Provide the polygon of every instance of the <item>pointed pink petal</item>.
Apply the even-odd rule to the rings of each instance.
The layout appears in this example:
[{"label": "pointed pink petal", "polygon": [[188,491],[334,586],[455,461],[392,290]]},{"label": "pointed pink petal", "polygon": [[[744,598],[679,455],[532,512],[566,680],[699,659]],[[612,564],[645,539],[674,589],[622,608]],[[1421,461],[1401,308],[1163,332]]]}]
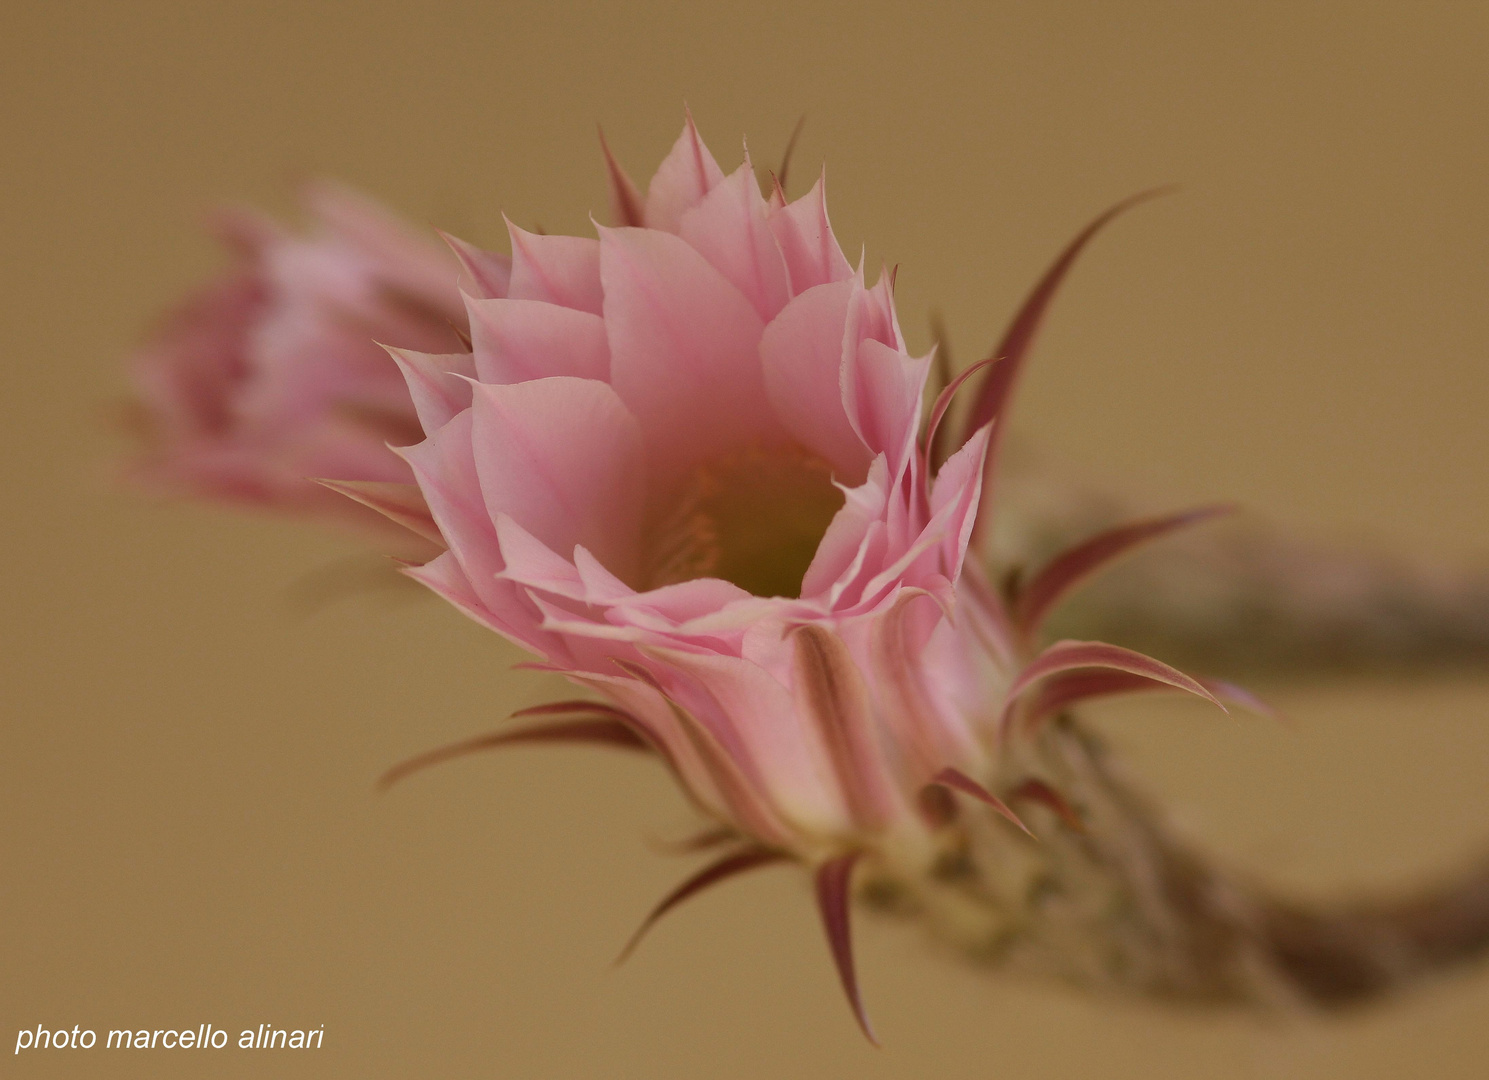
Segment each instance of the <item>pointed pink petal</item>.
[{"label": "pointed pink petal", "polygon": [[845,491],[845,504],[833,518],[803,579],[802,598],[821,596],[855,572],[865,553],[864,548],[872,528],[881,522],[889,496],[890,483],[886,456],[880,454],[871,464],[867,478],[859,486]]},{"label": "pointed pink petal", "polygon": [[884,521],[877,520],[870,522],[852,561],[834,581],[828,591],[826,599],[831,610],[838,612],[854,607],[863,593],[866,583],[885,562],[889,548],[888,529]]},{"label": "pointed pink petal", "polygon": [[511,587],[497,581],[496,575],[502,568],[494,525],[484,503],[473,456],[471,438],[473,414],[468,409],[452,418],[447,424],[418,445],[402,449],[401,454],[413,470],[433,518],[468,583],[482,603],[496,609],[506,609],[511,603]]},{"label": "pointed pink petal", "polygon": [[1225,706],[1202,683],[1157,660],[1121,647],[1100,642],[1060,641],[1050,646],[1024,668],[1007,691],[1006,703],[998,722],[1000,736],[1005,733],[1021,696],[1033,685],[1051,676],[1084,669],[1101,669],[1133,674],[1189,692],[1210,701],[1225,712]]},{"label": "pointed pink petal", "polygon": [[601,270],[605,291],[605,324],[609,337],[612,385],[640,422],[647,438],[650,460],[661,475],[676,477],[701,461],[753,444],[772,445],[785,439],[767,399],[759,354],[762,323],[749,302],[692,248],[678,237],[653,230],[603,230],[601,234]]},{"label": "pointed pink petal", "polygon": [[606,164],[609,183],[612,222],[620,227],[640,227],[645,224],[643,202],[638,190],[613,156],[602,129],[599,137]]},{"label": "pointed pink petal", "polygon": [[782,822],[775,806],[761,787],[758,772],[742,753],[736,733],[729,726],[717,724],[717,717],[704,718],[695,715],[664,686],[658,676],[669,674],[664,670],[656,674],[644,666],[621,658],[614,658],[613,663],[637,682],[657,692],[667,704],[696,761],[706,773],[711,788],[718,793],[726,809],[724,816],[739,823],[743,831],[772,846],[787,847],[793,834]]},{"label": "pointed pink petal", "polygon": [[868,693],[853,657],[840,637],[822,626],[805,625],[794,631],[794,683],[802,711],[815,725],[833,763],[854,827],[871,830],[883,827],[893,819],[901,805],[876,731]]},{"label": "pointed pink petal", "polygon": [[588,591],[576,567],[520,525],[507,513],[494,514],[498,545],[505,568],[498,574],[502,579],[581,603],[588,602]]},{"label": "pointed pink petal", "polygon": [[654,745],[677,778],[685,793],[705,816],[744,822],[730,815],[728,802],[715,782],[711,771],[684,727],[684,721],[662,692],[645,681],[620,675],[609,675],[571,670],[565,673],[571,679],[614,700],[626,714],[637,722],[643,735]]},{"label": "pointed pink petal", "polygon": [[764,330],[759,348],[766,390],[775,413],[796,441],[830,463],[839,482],[853,487],[860,483],[873,456],[864,445],[845,413],[840,378],[847,313],[854,286],[851,280],[814,287],[793,299]]},{"label": "pointed pink petal", "polygon": [[720,742],[740,760],[741,768],[798,829],[821,836],[851,827],[825,745],[814,728],[800,723],[788,690],[761,666],[744,658],[643,646],[643,653],[671,671],[685,675],[689,684],[675,687],[676,699],[720,738]]},{"label": "pointed pink petal", "polygon": [[[1045,273],[1019,309],[1000,342],[990,355],[998,361],[987,374],[978,395],[962,426],[963,433],[969,434],[986,424],[1005,415],[1025,360],[1047,309],[1064,278],[1085,246],[1106,225],[1125,211],[1171,189],[1162,188],[1142,192],[1118,203],[1099,216],[1071,241]],[[1002,433],[1001,426],[994,435],[982,506],[992,506],[991,490]]]},{"label": "pointed pink petal", "polygon": [[859,1026],[872,1044],[879,1045],[867,1018],[858,986],[852,949],[850,924],[851,876],[860,853],[853,852],[825,862],[816,871],[815,888],[818,905],[833,958],[841,983]]},{"label": "pointed pink petal", "polygon": [[645,223],[649,228],[676,233],[685,213],[700,203],[709,192],[723,180],[723,173],[701,139],[689,113],[686,119],[684,129],[651,181],[646,202]]},{"label": "pointed pink petal", "polygon": [[600,256],[598,239],[586,237],[535,234],[519,228],[507,221],[512,249],[511,284],[506,295],[513,299],[538,300],[599,315],[602,311],[603,296],[600,278]]},{"label": "pointed pink petal", "polygon": [[786,263],[792,295],[799,295],[811,288],[826,283],[847,281],[853,277],[852,268],[833,235],[828,218],[825,201],[825,180],[820,178],[807,195],[784,206],[771,215],[770,224]]},{"label": "pointed pink petal", "polygon": [[504,512],[556,552],[570,551],[581,543],[622,578],[631,574],[637,561],[645,486],[643,449],[639,426],[608,384],[578,378],[547,378],[508,385],[480,385],[475,389],[471,438],[481,493],[491,519]]},{"label": "pointed pink petal", "polygon": [[937,772],[930,782],[965,793],[984,802],[1030,837],[1034,835],[1022,821],[1005,803],[990,792],[981,784],[961,771],[951,767],[946,767]]},{"label": "pointed pink petal", "polygon": [[777,315],[791,297],[785,262],[768,224],[768,211],[756,182],[748,159],[681,219],[678,233],[751,302],[763,323]]},{"label": "pointed pink petal", "polygon": [[508,296],[513,261],[506,256],[486,251],[454,236],[441,232],[442,237],[455,255],[461,265],[464,291],[471,296],[488,299]]},{"label": "pointed pink petal", "polygon": [[617,577],[602,564],[582,545],[576,545],[573,552],[573,564],[583,585],[588,603],[599,605],[613,605],[636,597],[636,590]]},{"label": "pointed pink petal", "polygon": [[535,620],[520,609],[509,586],[496,595],[479,596],[470,582],[468,574],[453,554],[447,551],[423,566],[405,568],[402,573],[428,588],[473,621],[532,651],[555,655],[557,659],[564,660],[562,642],[550,639],[538,630]]},{"label": "pointed pink petal", "polygon": [[1043,781],[1036,778],[1029,778],[1017,785],[1009,795],[1012,800],[1023,800],[1037,803],[1046,807],[1056,814],[1067,827],[1078,833],[1086,832],[1085,825],[1076,809],[1059,793]]},{"label": "pointed pink petal", "polygon": [[599,315],[536,300],[467,298],[476,371],[482,382],[508,384],[555,376],[606,381],[610,374],[609,349],[604,322]]},{"label": "pointed pink petal", "polygon": [[710,886],[749,870],[788,860],[784,853],[763,848],[749,848],[728,854],[710,864],[684,881],[658,903],[646,917],[613,962],[618,965],[628,958],[655,923],[678,905]]},{"label": "pointed pink petal", "polygon": [[320,479],[316,482],[380,513],[389,519],[443,548],[445,541],[434,521],[420,489],[414,484],[368,481],[341,481]]},{"label": "pointed pink petal", "polygon": [[1103,532],[1061,553],[1041,569],[1019,596],[1014,606],[1013,617],[1022,632],[1031,638],[1036,635],[1045,618],[1067,593],[1114,560],[1138,547],[1175,531],[1235,511],[1234,505],[1216,505],[1120,526]]},{"label": "pointed pink petal", "polygon": [[860,343],[854,355],[841,370],[841,387],[845,409],[850,423],[871,453],[887,453],[892,463],[903,461],[907,450],[912,446],[919,424],[922,393],[932,357],[913,358],[870,337]]},{"label": "pointed pink petal", "polygon": [[632,610],[643,610],[659,615],[671,625],[677,626],[718,613],[726,606],[742,600],[752,599],[752,594],[729,582],[715,578],[699,578],[635,594],[634,599],[626,605],[625,610],[616,612],[619,617]]},{"label": "pointed pink petal", "polygon": [[872,665],[874,683],[883,707],[882,719],[906,760],[906,771],[911,775],[933,775],[939,762],[950,760],[967,760],[978,753],[978,747],[959,710],[939,710],[933,704],[927,682],[935,677],[924,662],[924,651],[937,625],[946,617],[931,594],[916,588],[902,589],[890,609],[874,621]]},{"label": "pointed pink petal", "polygon": [[474,360],[470,354],[430,354],[384,346],[403,373],[420,423],[426,434],[436,431],[457,414],[470,406],[471,394],[468,379],[475,376]]},{"label": "pointed pink petal", "polygon": [[960,581],[966,555],[977,518],[991,437],[991,428],[983,428],[942,464],[933,484],[930,502],[933,520],[939,520],[945,515],[944,575],[953,583]]},{"label": "pointed pink petal", "polygon": [[377,781],[377,790],[384,791],[413,773],[481,751],[519,744],[574,743],[608,746],[636,751],[650,752],[653,747],[625,722],[608,717],[600,719],[576,720],[526,728],[514,731],[490,733],[437,748],[408,759],[387,770]]}]

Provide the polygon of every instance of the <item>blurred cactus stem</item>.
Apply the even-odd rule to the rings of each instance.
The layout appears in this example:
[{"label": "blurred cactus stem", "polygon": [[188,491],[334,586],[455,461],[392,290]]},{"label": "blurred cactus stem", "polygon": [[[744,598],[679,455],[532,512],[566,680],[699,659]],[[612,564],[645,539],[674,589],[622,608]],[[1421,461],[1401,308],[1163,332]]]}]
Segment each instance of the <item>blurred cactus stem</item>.
[{"label": "blurred cactus stem", "polygon": [[1482,956],[1489,948],[1489,859],[1431,887],[1395,897],[1354,898],[1331,905],[1309,905],[1281,899],[1215,864],[1174,832],[1156,807],[1128,785],[1095,736],[1063,716],[1031,740],[1013,740],[1000,780],[989,787],[1011,801],[1018,785],[1035,776],[1068,799],[1074,822],[1049,807],[1014,802],[1034,836],[1028,837],[983,803],[962,799],[936,868],[920,880],[904,880],[883,867],[865,866],[859,897],[872,908],[923,922],[942,941],[980,966],[1067,983],[1084,991],[1149,998],[1176,1004],[1262,1008],[1267,1011],[1335,1010],[1384,998]]}]

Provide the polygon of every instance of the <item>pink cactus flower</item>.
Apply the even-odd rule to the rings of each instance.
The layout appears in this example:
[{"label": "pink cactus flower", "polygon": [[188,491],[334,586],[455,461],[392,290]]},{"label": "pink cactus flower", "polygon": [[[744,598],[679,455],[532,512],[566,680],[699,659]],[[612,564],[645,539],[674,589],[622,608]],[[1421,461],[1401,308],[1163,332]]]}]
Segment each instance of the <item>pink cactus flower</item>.
[{"label": "pink cactus flower", "polygon": [[[232,270],[183,304],[135,357],[133,368],[147,447],[133,468],[138,480],[164,492],[322,518],[377,531],[380,542],[406,554],[431,551],[404,530],[306,478],[328,476],[363,482],[409,484],[409,468],[386,444],[418,437],[417,419],[400,373],[379,343],[439,352],[464,349],[465,313],[457,281],[460,266],[447,250],[364,197],[338,186],[317,183],[304,192],[313,230],[300,237],[257,215],[237,211],[220,217],[220,232],[236,257]],[[489,272],[502,272],[503,260],[486,257]]]},{"label": "pink cactus flower", "polygon": [[[535,739],[604,741],[653,751],[734,845],[660,904],[654,917],[706,885],[755,866],[790,859],[809,867],[842,982],[867,1033],[848,944],[848,900],[854,864],[876,862],[921,875],[938,855],[937,832],[959,796],[988,802],[1020,828],[1015,810],[985,787],[1008,738],[1054,711],[1089,695],[1173,686],[1213,700],[1224,691],[1127,650],[1092,642],[1033,646],[1042,619],[1067,590],[1111,557],[1214,511],[1143,523],[1097,537],[1050,564],[1012,598],[990,585],[967,549],[992,509],[990,482],[1008,395],[1047,302],[1078,251],[1119,206],[1077,238],[1029,299],[993,358],[944,388],[921,424],[930,357],[909,354],[894,311],[892,275],[869,284],[832,237],[821,180],[801,199],[762,195],[749,161],[725,175],[689,121],[643,196],[611,161],[617,228],[599,228],[597,238],[534,235],[513,227],[509,280],[483,279],[475,254],[461,249],[476,290],[465,298],[473,350],[465,360],[395,349],[426,437],[402,452],[431,515],[424,527],[448,549],[410,575],[604,701],[560,702],[527,713],[564,719],[424,756],[389,777],[477,746]],[[959,386],[978,379],[977,391],[955,436],[946,411]],[[415,499],[348,487],[354,496],[403,516]],[[1044,784],[1004,792],[1072,812]]]}]

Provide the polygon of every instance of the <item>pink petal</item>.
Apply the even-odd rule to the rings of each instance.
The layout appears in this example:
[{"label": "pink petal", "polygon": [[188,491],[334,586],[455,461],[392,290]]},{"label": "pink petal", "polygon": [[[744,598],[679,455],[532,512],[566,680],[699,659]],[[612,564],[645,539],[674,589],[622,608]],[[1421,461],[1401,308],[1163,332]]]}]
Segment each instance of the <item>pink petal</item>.
[{"label": "pink petal", "polygon": [[844,405],[850,424],[872,453],[886,453],[892,463],[904,462],[919,427],[921,397],[932,357],[913,358],[872,338],[867,338],[858,345],[855,355],[844,364],[840,378]]},{"label": "pink petal", "polygon": [[767,210],[748,160],[681,218],[678,233],[751,302],[763,323],[776,316],[791,298],[785,262],[767,220]]},{"label": "pink petal", "polygon": [[458,413],[470,407],[471,395],[469,380],[476,375],[472,354],[428,354],[390,347],[385,347],[404,375],[420,424],[427,434],[443,426]]},{"label": "pink petal", "polygon": [[555,376],[604,381],[610,376],[609,348],[604,321],[598,315],[537,300],[467,298],[476,371],[483,382],[509,384]]},{"label": "pink petal", "polygon": [[872,1044],[879,1045],[866,1016],[857,981],[851,942],[850,922],[851,876],[860,853],[853,852],[823,863],[815,874],[815,887],[817,902],[839,978],[859,1026]]},{"label": "pink petal", "polygon": [[792,635],[795,647],[794,686],[802,713],[815,724],[836,770],[854,826],[873,831],[888,824],[902,807],[874,726],[871,702],[855,662],[841,638],[822,626],[801,626]]},{"label": "pink petal", "polygon": [[701,461],[753,444],[777,444],[785,439],[767,399],[758,349],[763,324],[747,300],[682,239],[654,230],[605,230],[601,231],[601,271],[605,289],[605,324],[609,337],[612,385],[639,421],[647,437],[650,459],[659,475],[677,477]]},{"label": "pink petal", "polygon": [[574,564],[558,554],[504,512],[493,515],[498,543],[505,568],[498,575],[502,579],[584,604],[589,600],[587,587]]},{"label": "pink petal", "polygon": [[872,527],[881,523],[890,494],[890,483],[887,460],[883,454],[873,460],[866,480],[857,487],[845,490],[845,504],[834,516],[803,579],[802,598],[817,597],[829,591],[834,585],[855,574],[865,555],[864,547]]},{"label": "pink petal", "polygon": [[622,611],[615,612],[619,616],[640,609],[657,614],[674,627],[718,613],[730,604],[752,598],[752,594],[729,582],[715,578],[699,578],[635,594]]},{"label": "pink petal", "polygon": [[907,771],[913,776],[934,775],[940,762],[948,760],[966,760],[978,753],[977,745],[959,715],[944,716],[933,705],[926,682],[933,675],[925,669],[924,652],[929,636],[922,613],[929,612],[932,619],[943,617],[934,607],[935,598],[917,589],[902,590],[888,611],[874,621],[872,669],[875,687],[884,705],[885,724],[907,761]]},{"label": "pink petal", "polygon": [[593,238],[529,233],[507,221],[512,249],[510,298],[542,301],[599,315],[602,311],[603,295],[601,286],[599,241]]},{"label": "pink petal", "polygon": [[405,568],[404,574],[424,585],[473,621],[498,633],[523,648],[550,656],[561,665],[568,662],[568,654],[562,641],[540,632],[535,617],[523,610],[510,586],[500,589],[495,597],[477,595],[466,571],[451,552],[446,552],[424,566]]},{"label": "pink petal", "polygon": [[598,692],[615,701],[623,711],[640,725],[643,733],[658,750],[677,777],[685,792],[705,815],[716,818],[728,816],[728,806],[678,712],[658,689],[636,678],[590,672],[570,671],[566,675],[573,681]]},{"label": "pink petal", "polygon": [[640,665],[617,659],[614,663],[638,681],[662,693],[682,734],[708,778],[711,788],[719,794],[727,810],[726,818],[739,822],[744,831],[773,846],[787,847],[793,834],[782,822],[773,803],[759,785],[758,780],[746,771],[750,763],[741,756],[738,746],[728,746],[721,737],[730,738],[733,733],[725,727],[714,728],[705,723],[663,689],[655,674]]},{"label": "pink petal", "polygon": [[1234,511],[1234,505],[1216,505],[1125,525],[1102,532],[1061,553],[1044,566],[1021,593],[1014,606],[1013,616],[1023,633],[1031,638],[1036,635],[1045,618],[1067,593],[1114,560],[1140,546],[1178,530]]},{"label": "pink petal", "polygon": [[504,512],[554,551],[569,551],[581,543],[623,578],[632,573],[637,560],[645,486],[643,450],[639,426],[612,389],[599,381],[562,377],[505,385],[480,385],[475,389],[471,438],[482,496],[492,519]]},{"label": "pink petal", "polygon": [[934,520],[946,516],[946,542],[943,561],[943,574],[954,583],[959,580],[978,514],[992,429],[984,428],[978,432],[943,464],[933,484],[929,506]]},{"label": "pink petal", "polygon": [[800,830],[819,835],[833,833],[850,827],[826,751],[817,733],[799,722],[789,691],[761,666],[743,658],[646,646],[642,652],[670,670],[686,676],[692,685],[677,688],[676,698],[711,729],[741,760],[742,772],[755,779],[781,813]]},{"label": "pink petal", "polygon": [[435,523],[472,588],[483,603],[498,609],[511,603],[511,588],[498,582],[495,575],[503,569],[492,520],[483,501],[471,443],[473,413],[467,409],[421,443],[400,451],[414,472]]},{"label": "pink petal", "polygon": [[866,583],[885,563],[889,548],[888,529],[884,521],[877,520],[870,523],[851,563],[838,577],[828,590],[827,599],[830,609],[836,612],[853,608],[862,594]]},{"label": "pink petal", "polygon": [[636,591],[602,565],[596,557],[582,545],[576,545],[573,552],[573,563],[583,585],[587,602],[598,605],[608,605],[623,602],[636,596]]},{"label": "pink petal", "polygon": [[766,390],[775,413],[797,442],[830,463],[840,484],[859,485],[873,457],[850,422],[844,407],[840,375],[848,308],[855,286],[851,280],[817,286],[794,298],[764,330],[758,347]]},{"label": "pink petal", "polygon": [[654,924],[678,905],[710,886],[749,870],[785,861],[789,858],[784,853],[756,847],[730,853],[710,864],[684,881],[654,907],[631,937],[614,962],[618,965],[626,960]]},{"label": "pink petal", "polygon": [[792,293],[797,296],[818,285],[849,280],[853,275],[852,268],[833,235],[828,218],[825,201],[825,177],[819,179],[807,195],[784,206],[771,215],[769,223],[786,263]]},{"label": "pink petal", "polygon": [[689,113],[682,132],[650,183],[646,204],[645,223],[649,228],[676,233],[684,214],[702,201],[709,192],[723,180],[723,173],[701,139]]},{"label": "pink petal", "polygon": [[442,231],[441,235],[458,260],[462,269],[461,284],[463,291],[472,296],[485,299],[500,298],[508,295],[512,270],[512,260],[506,256],[486,251]]}]

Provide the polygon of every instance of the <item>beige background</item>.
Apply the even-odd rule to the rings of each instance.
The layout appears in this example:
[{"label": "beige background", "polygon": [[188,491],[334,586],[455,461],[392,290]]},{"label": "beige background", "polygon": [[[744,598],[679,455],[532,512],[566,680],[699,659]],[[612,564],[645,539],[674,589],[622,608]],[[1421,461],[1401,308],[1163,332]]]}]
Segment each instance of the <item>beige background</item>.
[{"label": "beige background", "polygon": [[[125,386],[118,362],[161,307],[219,263],[197,218],[223,198],[287,209],[294,179],[326,172],[366,187],[417,217],[496,245],[502,209],[521,224],[581,232],[604,201],[594,122],[643,179],[675,136],[685,98],[726,167],[745,133],[769,162],[805,112],[798,178],[829,162],[833,217],[845,246],[900,265],[901,315],[922,344],[927,308],[940,304],[965,355],[985,346],[1046,259],[1094,211],[1137,188],[1177,180],[1184,193],[1137,212],[1101,240],[1061,301],[1019,408],[1024,430],[1086,473],[1179,502],[1229,496],[1294,527],[1467,561],[1486,555],[1489,468],[1489,141],[1488,16],[1482,4],[1082,2],[846,5],[814,0],[705,3],[99,3],[11,1],[0,15],[0,279],[4,537],[0,1052],[22,1027],[326,1026],[319,1053],[40,1051],[6,1059],[11,1076],[987,1077],[1475,1077],[1489,1075],[1489,971],[1456,979],[1398,1005],[1327,1023],[1269,1023],[1104,1004],[963,969],[899,926],[860,921],[864,988],[886,1049],[866,1047],[841,1002],[802,879],[778,869],[729,887],[678,914],[619,972],[608,961],[648,905],[686,870],[643,843],[686,826],[681,801],[651,766],[597,752],[528,750],[448,767],[377,799],[370,779],[399,757],[482,729],[556,687],[507,668],[516,654],[439,604],[383,593],[297,607],[310,576],[355,549],[305,529],[196,507],[155,507],[110,479],[122,445],[106,418]],[[1227,854],[1299,886],[1396,881],[1466,851],[1489,831],[1489,679],[1424,687],[1382,683],[1278,691],[1299,727],[1224,724],[1186,706],[1111,711],[1108,726],[1138,768]]]}]

